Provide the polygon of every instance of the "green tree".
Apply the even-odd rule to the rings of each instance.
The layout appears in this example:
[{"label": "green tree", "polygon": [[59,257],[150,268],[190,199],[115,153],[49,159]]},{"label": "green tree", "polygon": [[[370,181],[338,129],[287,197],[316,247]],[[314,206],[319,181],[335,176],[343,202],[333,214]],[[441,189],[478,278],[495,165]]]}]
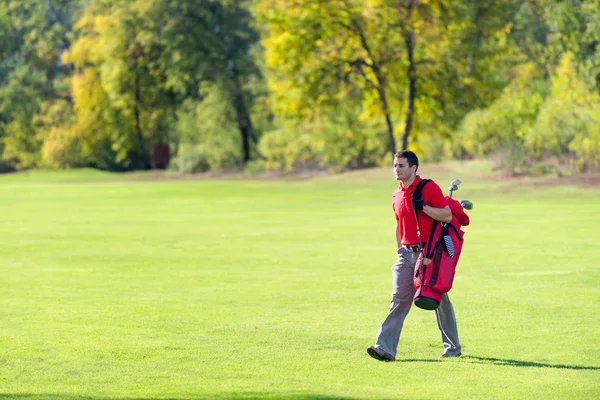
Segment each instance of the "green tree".
[{"label": "green tree", "polygon": [[600,2],[593,0],[547,0],[547,17],[551,24],[560,32],[563,45],[574,54],[582,71],[589,81],[600,92]]},{"label": "green tree", "polygon": [[[105,142],[109,142],[117,157],[116,161],[128,169],[148,168],[150,164],[150,150],[154,144],[170,144],[177,150],[179,138],[175,135],[179,109],[185,101],[201,102],[209,87],[221,91],[234,111],[242,143],[243,162],[251,158],[250,141],[257,142],[250,116],[251,98],[243,83],[251,76],[258,76],[259,72],[250,54],[251,46],[259,40],[251,25],[250,15],[241,2],[203,0],[199,2],[166,0],[136,1],[104,0],[93,4],[79,23],[80,37],[73,47],[70,58],[77,68],[77,75],[73,80],[73,91],[76,103],[78,131],[84,141],[95,144],[95,154],[100,154]],[[88,128],[91,122],[102,132],[98,141],[98,133]],[[95,96],[89,96],[84,87],[94,87]]]},{"label": "green tree", "polygon": [[299,2],[263,1],[258,5],[259,16],[266,24],[267,35],[264,43],[267,50],[267,64],[272,70],[272,88],[280,103],[279,110],[284,114],[310,117],[312,107],[334,107],[344,102],[346,96],[359,96],[365,100],[372,97],[378,104],[378,110],[385,120],[388,137],[387,150],[395,153],[396,145],[394,131],[393,110],[395,106],[389,82],[395,80],[394,73],[398,69],[390,66],[400,62],[396,49],[403,46],[400,36],[392,34],[392,27],[383,21],[375,6],[364,10],[361,2],[346,0],[327,1],[321,0],[304,0]]},{"label": "green tree", "polygon": [[548,21],[546,0],[529,0],[522,1],[518,10],[512,19],[510,36],[516,47],[516,52],[522,56],[515,60],[520,63],[533,63],[543,79],[548,79],[553,72],[557,65],[563,52],[560,43],[559,36],[555,33],[556,29]]},{"label": "green tree", "polygon": [[253,76],[260,78],[261,74],[251,52],[252,46],[259,42],[259,34],[253,26],[252,16],[247,8],[247,1],[228,1],[222,3],[214,2],[209,8],[213,28],[217,62],[214,71],[225,71],[215,77],[229,101],[235,112],[235,118],[239,129],[242,145],[243,163],[248,162],[251,158],[251,152],[250,141],[258,145],[258,139],[252,121],[250,113],[253,99],[251,92],[245,89],[243,83]]},{"label": "green tree", "polygon": [[36,166],[39,160],[39,153],[43,140],[43,133],[34,122],[43,102],[51,100],[57,96],[55,85],[70,68],[63,65],[61,55],[70,45],[70,35],[72,23],[80,11],[80,2],[75,0],[50,0],[38,2],[32,2],[21,0],[5,0],[0,2],[0,65],[0,158],[4,159],[4,168],[26,168]]},{"label": "green tree", "polygon": [[[266,23],[264,43],[267,49],[267,61],[271,70],[272,86],[282,111],[306,117],[306,109],[313,107],[335,107],[349,97],[360,97],[367,109],[385,119],[388,139],[386,149],[393,154],[396,149],[395,121],[403,121],[404,127],[401,139],[403,148],[407,147],[411,131],[427,120],[433,129],[440,125],[438,121],[448,116],[447,124],[456,124],[474,102],[486,104],[506,83],[506,79],[501,79],[502,84],[484,85],[484,89],[477,89],[497,68],[492,60],[503,44],[500,38],[506,34],[502,14],[504,1],[492,1],[485,8],[477,2],[442,1],[342,0],[305,0],[293,2],[264,0],[258,4],[260,19]],[[491,49],[473,51],[470,41],[463,40],[474,32],[479,34],[478,39]],[[473,21],[467,19],[474,8],[476,16]]]}]

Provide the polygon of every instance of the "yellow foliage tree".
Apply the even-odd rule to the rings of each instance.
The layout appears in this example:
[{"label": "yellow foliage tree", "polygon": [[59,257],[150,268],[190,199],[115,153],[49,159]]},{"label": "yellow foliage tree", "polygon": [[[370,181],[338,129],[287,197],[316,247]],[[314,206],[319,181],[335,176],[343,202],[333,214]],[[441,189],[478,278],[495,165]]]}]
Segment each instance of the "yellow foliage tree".
[{"label": "yellow foliage tree", "polygon": [[[406,148],[413,130],[426,120],[432,129],[454,124],[466,113],[474,100],[479,101],[484,90],[476,89],[479,83],[493,67],[490,63],[478,62],[492,56],[489,51],[473,51],[466,39],[476,34],[492,37],[486,43],[492,47],[503,47],[502,38],[506,36],[506,24],[498,14],[483,24],[486,13],[499,13],[503,0],[492,1],[486,6],[450,0],[298,0],[293,2],[282,0],[263,0],[258,2],[257,11],[259,17],[266,25],[263,43],[266,48],[270,85],[276,100],[278,112],[307,118],[324,107],[334,107],[350,98],[358,98],[364,105],[365,118],[383,117],[387,131],[387,150],[393,154],[396,149],[395,125],[399,121],[403,122],[404,128],[401,138],[401,147]],[[488,94],[487,101],[494,97]]]}]

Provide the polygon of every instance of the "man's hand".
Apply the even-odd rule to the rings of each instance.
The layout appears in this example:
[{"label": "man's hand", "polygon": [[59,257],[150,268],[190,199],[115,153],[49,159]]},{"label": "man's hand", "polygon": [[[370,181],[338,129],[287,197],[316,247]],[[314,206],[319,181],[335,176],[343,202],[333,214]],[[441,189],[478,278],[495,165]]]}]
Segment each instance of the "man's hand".
[{"label": "man's hand", "polygon": [[422,197],[422,193],[420,191],[417,191],[413,192],[412,197],[413,204],[416,209],[417,210],[422,211],[425,205],[425,203]]}]

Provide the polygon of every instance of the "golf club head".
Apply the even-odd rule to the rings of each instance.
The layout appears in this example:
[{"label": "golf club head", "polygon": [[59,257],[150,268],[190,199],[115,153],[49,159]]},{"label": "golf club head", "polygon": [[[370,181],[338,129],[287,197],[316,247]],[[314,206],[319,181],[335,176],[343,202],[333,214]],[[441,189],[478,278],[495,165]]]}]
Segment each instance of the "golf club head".
[{"label": "golf club head", "polygon": [[472,210],[473,207],[473,203],[471,201],[467,200],[461,200],[460,203],[463,208],[467,210]]},{"label": "golf club head", "polygon": [[456,185],[452,185],[448,187],[448,196],[452,197],[452,192],[458,190],[458,186]]},{"label": "golf club head", "polygon": [[450,182],[450,186],[448,188],[448,196],[452,197],[452,192],[458,190],[458,185],[462,184],[460,179],[455,179]]}]

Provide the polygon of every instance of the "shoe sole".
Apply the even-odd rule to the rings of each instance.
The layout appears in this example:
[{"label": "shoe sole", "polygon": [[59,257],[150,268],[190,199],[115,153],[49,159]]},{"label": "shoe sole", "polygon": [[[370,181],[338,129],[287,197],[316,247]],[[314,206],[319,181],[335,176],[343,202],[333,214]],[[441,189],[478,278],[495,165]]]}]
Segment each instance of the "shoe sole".
[{"label": "shoe sole", "polygon": [[461,353],[457,353],[459,354],[443,354],[438,358],[452,358],[459,357],[463,354]]},{"label": "shoe sole", "polygon": [[395,360],[391,359],[389,359],[381,356],[374,348],[370,347],[368,348],[367,349],[367,353],[373,358],[379,361],[387,362],[391,362]]}]

